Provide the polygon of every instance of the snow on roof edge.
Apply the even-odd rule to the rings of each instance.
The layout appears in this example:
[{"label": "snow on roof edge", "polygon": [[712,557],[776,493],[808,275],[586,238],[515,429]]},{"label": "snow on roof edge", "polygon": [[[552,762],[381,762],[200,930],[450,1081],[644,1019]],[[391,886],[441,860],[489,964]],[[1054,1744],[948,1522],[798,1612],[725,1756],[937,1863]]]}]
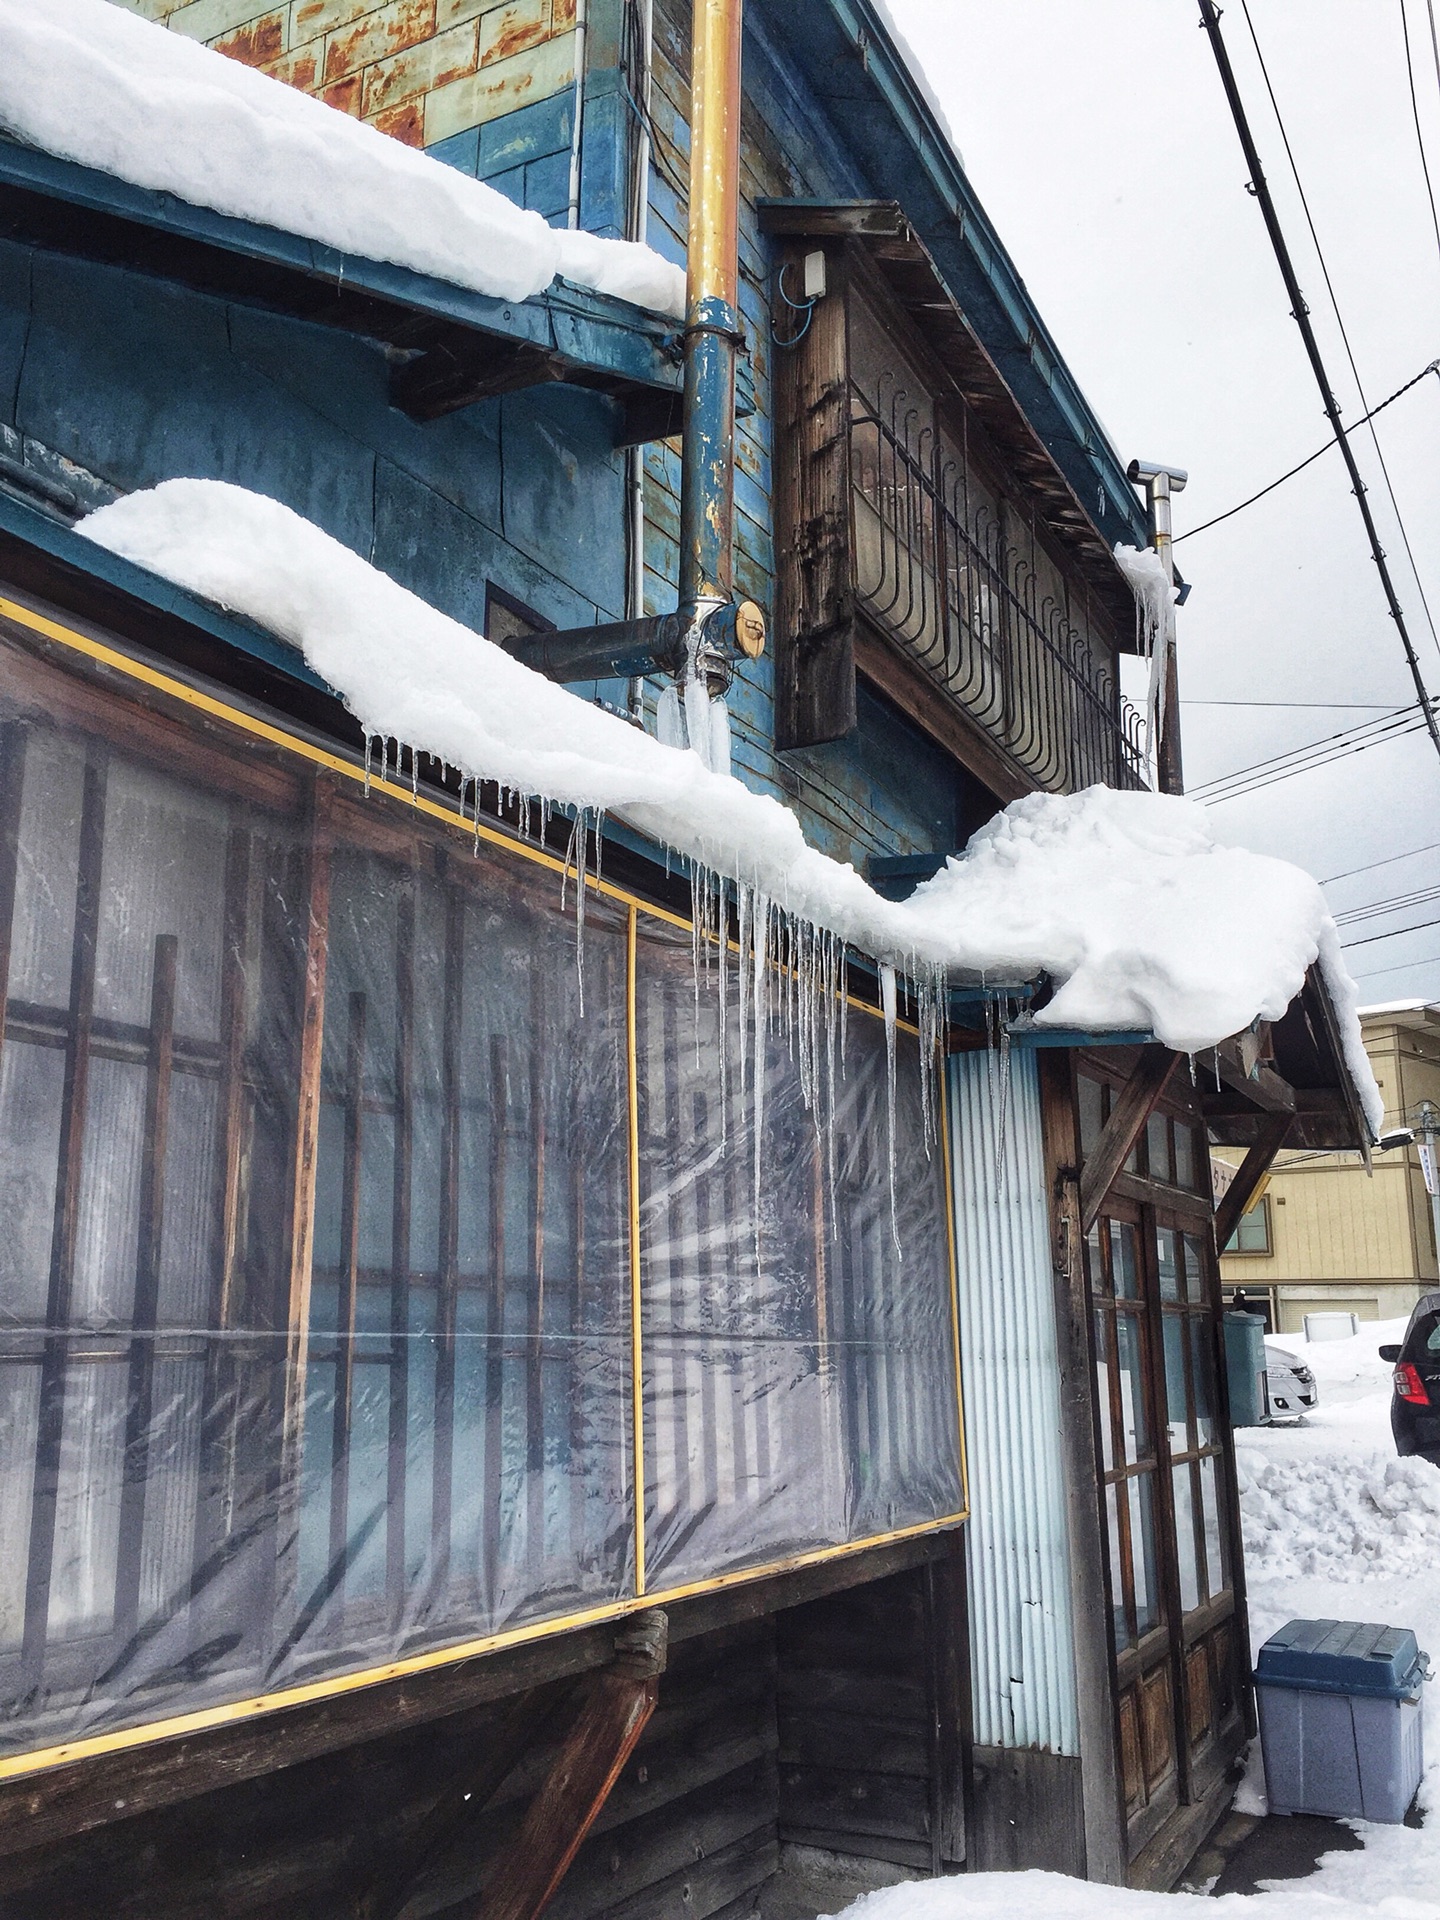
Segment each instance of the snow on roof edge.
[{"label": "snow on roof edge", "polygon": [[558,276],[674,318],[684,311],[684,273],[646,245],[548,225],[538,213],[520,208],[495,189],[273,78],[106,0],[0,0],[0,130],[51,154],[212,210],[300,236],[357,256],[390,262],[487,296],[523,301],[543,291]]},{"label": "snow on roof edge", "polygon": [[1353,987],[1318,883],[1289,863],[1215,843],[1203,807],[1182,798],[1094,787],[1075,795],[1034,794],[1009,805],[906,902],[885,901],[855,870],[810,847],[789,809],[552,683],[407,590],[285,505],[226,482],[178,478],[104,506],[79,524],[79,534],[190,591],[251,619],[297,647],[371,735],[400,740],[462,771],[529,795],[615,814],[644,834],[905,971],[934,966],[1030,978],[1044,970],[1059,984],[1038,1023],[1090,1031],[1150,1031],[1177,1051],[1200,1052],[1261,1019],[1279,1019],[1317,961],[1336,1005],[1349,1069],[1377,1134],[1384,1109],[1362,1045]]}]

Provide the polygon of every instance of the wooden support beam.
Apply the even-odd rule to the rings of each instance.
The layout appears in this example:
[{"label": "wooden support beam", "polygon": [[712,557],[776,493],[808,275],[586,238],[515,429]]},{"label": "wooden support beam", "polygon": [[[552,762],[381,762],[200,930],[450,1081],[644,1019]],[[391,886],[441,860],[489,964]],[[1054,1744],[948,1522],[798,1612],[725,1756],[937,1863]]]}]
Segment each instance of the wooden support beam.
[{"label": "wooden support beam", "polygon": [[1088,1233],[1115,1178],[1134,1147],[1154,1107],[1163,1094],[1180,1056],[1170,1049],[1157,1044],[1144,1047],[1134,1072],[1121,1090],[1107,1122],[1084,1165],[1080,1183],[1081,1231]]},{"label": "wooden support beam", "polygon": [[421,1877],[443,1852],[456,1843],[467,1820],[482,1812],[527,1751],[548,1736],[559,1708],[573,1694],[573,1686],[563,1682],[513,1698],[473,1766],[459,1771],[449,1787],[423,1819],[408,1845],[388,1852],[381,1869],[357,1902],[354,1920],[393,1920],[404,1908]]},{"label": "wooden support beam", "polygon": [[659,1676],[665,1665],[668,1624],[665,1613],[657,1609],[636,1616],[616,1635],[616,1659],[593,1679],[580,1712],[516,1833],[503,1850],[474,1910],[474,1920],[536,1920],[552,1897],[620,1775],[656,1705]]},{"label": "wooden support beam", "polygon": [[1282,1113],[1267,1115],[1260,1123],[1256,1138],[1248,1150],[1230,1186],[1216,1208],[1214,1225],[1217,1253],[1222,1252],[1234,1233],[1258,1186],[1284,1141],[1291,1124],[1290,1115]]},{"label": "wooden support beam", "polygon": [[1258,1060],[1248,1069],[1237,1042],[1231,1039],[1215,1049],[1215,1059],[1221,1080],[1250,1105],[1271,1113],[1294,1113],[1296,1093],[1274,1068]]}]

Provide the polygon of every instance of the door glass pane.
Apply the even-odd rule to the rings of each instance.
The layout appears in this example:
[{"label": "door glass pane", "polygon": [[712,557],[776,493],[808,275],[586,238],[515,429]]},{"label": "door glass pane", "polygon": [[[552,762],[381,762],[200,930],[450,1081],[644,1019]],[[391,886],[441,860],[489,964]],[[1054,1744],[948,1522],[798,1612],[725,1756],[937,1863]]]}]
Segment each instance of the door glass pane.
[{"label": "door glass pane", "polygon": [[1103,1469],[1108,1472],[1114,1465],[1113,1446],[1108,1325],[1108,1316],[1096,1310],[1094,1317],[1094,1336],[1096,1360],[1096,1388],[1098,1417],[1101,1439]]},{"label": "door glass pane", "polygon": [[1111,1221],[1110,1225],[1113,1283],[1116,1294],[1131,1299],[1138,1295],[1138,1273],[1136,1255],[1135,1228],[1128,1223]]},{"label": "door glass pane", "polygon": [[1119,1488],[1111,1484],[1105,1490],[1105,1499],[1114,1631],[1117,1651],[1122,1651],[1132,1644],[1124,1600],[1124,1571],[1119,1529],[1118,1508]]},{"label": "door glass pane", "polygon": [[1172,1451],[1183,1451],[1190,1445],[1189,1437],[1184,1348],[1184,1324],[1182,1315],[1167,1312],[1163,1317],[1166,1399],[1169,1442]]},{"label": "door glass pane", "polygon": [[1199,1462],[1208,1591],[1212,1598],[1226,1587],[1224,1550],[1220,1516],[1220,1500],[1217,1463],[1215,1456],[1206,1456]]},{"label": "door glass pane", "polygon": [[1146,1134],[1150,1177],[1168,1184],[1174,1182],[1169,1145],[1169,1122],[1162,1114],[1152,1112],[1147,1123]]},{"label": "door glass pane", "polygon": [[1104,1293],[1111,1289],[1104,1257],[1100,1222],[1091,1225],[1087,1238],[1087,1261],[1089,1282],[1093,1292]]},{"label": "door glass pane", "polygon": [[1184,1239],[1186,1298],[1199,1304],[1205,1298],[1205,1262],[1203,1241],[1196,1235],[1185,1234]]},{"label": "door glass pane", "polygon": [[1190,1323],[1191,1366],[1196,1426],[1196,1445],[1203,1446],[1212,1444],[1215,1438],[1213,1353],[1210,1341],[1210,1327],[1202,1316],[1188,1316]]},{"label": "door glass pane", "polygon": [[1173,1468],[1176,1548],[1181,1607],[1183,1612],[1190,1612],[1199,1604],[1201,1596],[1196,1554],[1195,1522],[1191,1465],[1187,1463]]},{"label": "door glass pane", "polygon": [[1172,1229],[1159,1227],[1156,1234],[1156,1256],[1161,1300],[1175,1301],[1180,1298],[1180,1286],[1177,1253],[1177,1235]]},{"label": "door glass pane", "polygon": [[1194,1147],[1194,1133],[1188,1125],[1177,1121],[1173,1128],[1173,1135],[1175,1159],[1175,1183],[1182,1188],[1193,1190],[1196,1183],[1195,1177],[1196,1161]]},{"label": "door glass pane", "polygon": [[1126,1482],[1130,1511],[1131,1545],[1137,1630],[1142,1636],[1160,1620],[1160,1600],[1156,1573],[1153,1475],[1146,1473]]},{"label": "door glass pane", "polygon": [[1148,1428],[1145,1416],[1142,1339],[1137,1317],[1129,1313],[1117,1313],[1116,1319],[1122,1439],[1126,1464],[1132,1465],[1149,1452]]},{"label": "door glass pane", "polygon": [[1078,1078],[1078,1107],[1082,1155],[1089,1155],[1103,1127],[1102,1090],[1101,1083],[1081,1074]]}]

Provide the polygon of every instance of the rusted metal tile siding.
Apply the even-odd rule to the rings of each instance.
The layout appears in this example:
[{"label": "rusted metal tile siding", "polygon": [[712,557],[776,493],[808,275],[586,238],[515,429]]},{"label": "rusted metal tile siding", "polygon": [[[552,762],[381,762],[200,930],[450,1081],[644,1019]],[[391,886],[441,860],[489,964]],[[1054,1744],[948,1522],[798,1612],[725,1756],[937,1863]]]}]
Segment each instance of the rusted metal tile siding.
[{"label": "rusted metal tile siding", "polygon": [[575,0],[356,0],[287,0],[266,6],[257,0],[115,0],[122,5],[309,93],[411,145],[430,146],[547,100],[575,85]]}]

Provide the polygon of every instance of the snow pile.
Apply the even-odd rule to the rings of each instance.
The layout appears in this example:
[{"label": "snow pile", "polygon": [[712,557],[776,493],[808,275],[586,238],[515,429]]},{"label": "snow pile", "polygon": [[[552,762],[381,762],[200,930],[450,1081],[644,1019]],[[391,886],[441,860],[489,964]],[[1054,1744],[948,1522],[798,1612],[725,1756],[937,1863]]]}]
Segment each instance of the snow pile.
[{"label": "snow pile", "polygon": [[1337,1476],[1333,1462],[1325,1457],[1270,1458],[1248,1447],[1237,1452],[1247,1569],[1256,1583],[1315,1577],[1349,1585],[1364,1582],[1375,1574],[1421,1574],[1440,1564],[1440,1472],[1424,1460],[1372,1454]]},{"label": "snow pile", "polygon": [[[1440,1899],[1388,1897],[1372,1903],[1361,1896],[1351,1898],[1317,1895],[1315,1877],[1260,1896],[1227,1895],[1217,1899],[1194,1895],[1147,1892],[1080,1881],[1059,1874],[1034,1870],[1020,1873],[985,1872],[895,1886],[865,1896],[844,1910],[844,1920],[1013,1920],[1020,1914],[1027,1920],[1186,1920],[1178,1911],[1183,1904],[1194,1907],[1193,1920],[1373,1920],[1377,1914],[1396,1920],[1440,1920]],[[1352,1854],[1341,1858],[1364,1859],[1365,1854]]]},{"label": "snow pile", "polygon": [[[1399,1339],[1405,1322],[1366,1323],[1355,1339],[1309,1346],[1300,1335],[1276,1336],[1271,1346],[1302,1354],[1322,1379],[1320,1407],[1302,1427],[1246,1430],[1240,1464],[1252,1645],[1255,1649],[1284,1622],[1295,1617],[1354,1619],[1408,1627],[1440,1665],[1440,1472],[1423,1461],[1396,1459],[1389,1430],[1390,1366],[1378,1359],[1377,1345]],[[1325,1854],[1317,1873],[1299,1881],[1271,1882],[1262,1894],[1205,1899],[1202,1910],[1194,1894],[1164,1894],[1092,1885],[1052,1873],[983,1873],[897,1886],[866,1896],[844,1910],[844,1920],[1010,1920],[1018,1912],[1030,1920],[1183,1920],[1182,1905],[1201,1920],[1440,1920],[1440,1681],[1425,1688],[1427,1772],[1421,1787],[1422,1829],[1348,1822],[1363,1840],[1363,1849]],[[1257,1741],[1236,1808],[1253,1814],[1266,1810]]]},{"label": "snow pile", "polygon": [[[221,482],[175,479],[101,509],[80,524],[83,535],[197,594],[247,616],[300,649],[372,737],[411,744],[471,777],[581,809],[611,812],[771,907],[919,977],[952,967],[1026,980],[1045,970],[1060,983],[1040,1022],[1100,1030],[1145,1029],[1179,1050],[1198,1051],[1288,1006],[1317,955],[1343,1011],[1354,1001],[1320,887],[1295,866],[1215,843],[1202,808],[1180,798],[1093,788],[1074,796],[1034,795],[1013,804],[905,904],[882,900],[857,873],[808,847],[797,819],[784,806],[545,680],[469,629],[428,606],[284,505]],[[1351,1065],[1377,1119],[1381,1105],[1351,1013]]]},{"label": "snow pile", "polygon": [[676,317],[684,311],[684,274],[644,245],[549,227],[537,213],[518,208],[499,192],[270,77],[104,0],[0,0],[0,130],[42,150],[194,204],[301,236],[364,258],[391,262],[486,295],[520,301],[543,291],[558,276]]}]

